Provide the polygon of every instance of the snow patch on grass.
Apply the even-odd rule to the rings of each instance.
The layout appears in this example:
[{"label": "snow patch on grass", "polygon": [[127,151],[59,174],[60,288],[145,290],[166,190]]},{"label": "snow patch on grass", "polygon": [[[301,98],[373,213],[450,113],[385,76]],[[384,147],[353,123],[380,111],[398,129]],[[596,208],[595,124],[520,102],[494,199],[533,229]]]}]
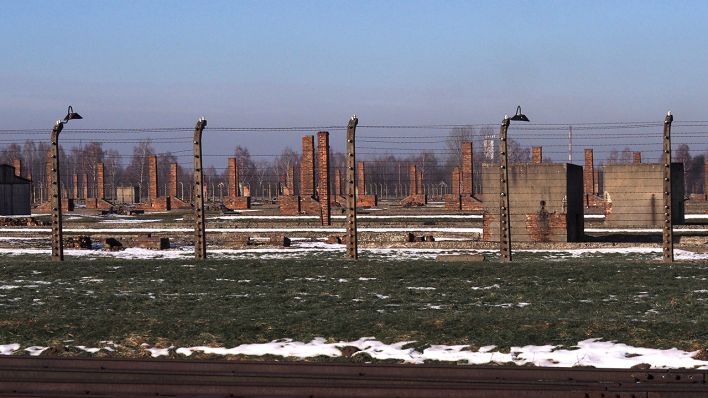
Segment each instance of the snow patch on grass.
[{"label": "snow patch on grass", "polygon": [[[304,359],[322,356],[332,358],[341,357],[344,347],[355,347],[358,351],[352,355],[367,355],[371,358],[379,360],[394,360],[414,364],[421,364],[427,361],[438,361],[462,363],[477,365],[496,363],[501,364],[532,365],[550,367],[567,367],[588,366],[598,368],[621,368],[626,369],[641,364],[647,364],[654,369],[675,369],[682,368],[708,369],[708,361],[693,358],[698,352],[690,352],[677,349],[660,349],[636,347],[620,343],[595,339],[584,340],[571,347],[550,345],[513,347],[507,352],[501,352],[494,346],[484,346],[473,351],[469,345],[431,345],[420,351],[411,346],[412,341],[404,341],[390,344],[386,344],[371,337],[364,337],[354,341],[327,342],[325,338],[319,337],[309,342],[300,342],[289,339],[274,340],[269,343],[243,344],[232,348],[203,346],[162,348],[143,346],[154,358],[176,354],[188,357],[197,352],[226,356],[244,355],[249,356],[264,356],[269,355],[290,358]],[[0,345],[0,355],[12,355],[20,351],[21,347],[18,343]],[[22,350],[33,356],[39,355],[49,347],[31,346]],[[81,350],[93,354],[102,349],[114,350],[117,345],[113,347],[96,347],[74,346]]]}]

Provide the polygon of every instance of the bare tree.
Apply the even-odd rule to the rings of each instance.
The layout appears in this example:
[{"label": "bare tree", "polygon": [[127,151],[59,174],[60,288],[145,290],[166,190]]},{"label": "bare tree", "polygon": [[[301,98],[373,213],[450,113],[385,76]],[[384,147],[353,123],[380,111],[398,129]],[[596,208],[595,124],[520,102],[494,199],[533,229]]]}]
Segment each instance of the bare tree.
[{"label": "bare tree", "polygon": [[124,172],[120,159],[121,157],[119,152],[115,149],[111,149],[106,152],[104,159],[105,164],[108,175],[109,187],[108,193],[106,196],[110,199],[115,199],[117,191],[116,189],[117,185],[117,181],[120,181]]},{"label": "bare tree", "polygon": [[[169,181],[170,175],[170,168],[172,163],[177,163],[177,157],[169,151],[167,152],[157,154],[157,166],[158,180],[162,188],[164,196],[169,196],[168,188],[166,187]],[[158,192],[160,191],[160,187],[158,185]]]},{"label": "bare tree", "polygon": [[445,141],[446,147],[449,153],[449,164],[453,166],[460,166],[462,163],[462,145],[466,142],[474,142],[475,134],[474,128],[470,127],[455,127],[450,132]]},{"label": "bare tree", "polygon": [[628,164],[632,162],[632,153],[629,147],[625,147],[621,152],[614,149],[609,153],[607,160],[607,164]]},{"label": "bare tree", "polygon": [[[291,148],[287,147],[275,158],[272,165],[273,173],[275,179],[274,183],[279,184],[280,188],[284,187],[288,183],[292,185],[291,188],[296,190],[297,178],[294,178],[294,181],[287,182],[286,180],[287,170],[292,166],[296,171],[299,167],[300,161],[300,155]],[[280,194],[280,189],[277,190]]]},{"label": "bare tree", "polygon": [[234,156],[236,159],[240,181],[244,184],[250,186],[255,179],[256,167],[254,162],[251,157],[250,153],[248,149],[241,146],[237,146],[234,151]]},{"label": "bare tree", "polygon": [[507,142],[508,157],[509,163],[529,163],[531,159],[531,149],[522,145],[517,141],[513,139],[509,138]]},{"label": "bare tree", "polygon": [[126,177],[135,184],[137,182],[139,188],[141,199],[142,200],[146,185],[148,162],[148,157],[155,154],[155,151],[152,145],[152,141],[150,138],[143,140],[133,148],[133,154],[130,162],[126,169]]},{"label": "bare tree", "polygon": [[12,164],[16,160],[23,160],[22,152],[22,148],[17,143],[12,143],[4,148],[0,154],[0,163],[5,164]]}]

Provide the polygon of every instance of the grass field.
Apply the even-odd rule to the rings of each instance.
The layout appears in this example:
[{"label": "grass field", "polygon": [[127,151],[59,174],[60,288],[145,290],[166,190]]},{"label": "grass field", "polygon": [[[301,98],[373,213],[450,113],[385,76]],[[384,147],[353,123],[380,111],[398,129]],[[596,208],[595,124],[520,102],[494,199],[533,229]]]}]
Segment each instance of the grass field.
[{"label": "grass field", "polygon": [[490,261],[479,263],[443,263],[427,260],[379,261],[372,257],[351,263],[330,255],[314,256],[310,259],[169,260],[73,259],[61,265],[33,257],[0,257],[0,344],[18,343],[22,346],[100,345],[102,341],[114,341],[127,349],[114,355],[131,356],[144,343],[150,346],[186,346],[205,345],[225,347],[289,338],[304,342],[320,336],[329,341],[349,341],[369,336],[388,343],[411,341],[419,349],[434,344],[466,344],[472,347],[555,344],[570,346],[589,338],[600,338],[643,347],[696,350],[708,348],[708,265],[705,261],[664,264],[642,254],[609,254],[569,257],[558,254],[518,253],[512,265]]}]

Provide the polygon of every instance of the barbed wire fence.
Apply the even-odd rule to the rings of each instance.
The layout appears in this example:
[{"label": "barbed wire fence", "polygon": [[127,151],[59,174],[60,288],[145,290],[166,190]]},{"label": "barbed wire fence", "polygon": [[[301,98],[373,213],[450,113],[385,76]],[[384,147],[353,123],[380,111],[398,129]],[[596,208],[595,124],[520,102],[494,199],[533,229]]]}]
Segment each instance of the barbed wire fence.
[{"label": "barbed wire fence", "polygon": [[[516,242],[602,240],[604,235],[616,233],[655,233],[665,220],[664,189],[665,149],[662,122],[605,122],[601,123],[512,124],[509,128],[509,218]],[[471,124],[358,125],[356,157],[365,164],[364,180],[357,188],[357,195],[371,195],[388,202],[390,210],[420,205],[452,212],[470,212],[483,214],[482,241],[499,242],[499,145],[498,124]],[[66,199],[84,200],[100,196],[99,182],[109,186],[101,198],[115,205],[149,202],[159,197],[172,197],[188,205],[194,202],[193,128],[160,127],[134,129],[116,128],[94,129],[66,128],[61,136],[62,190]],[[327,184],[334,198],[344,195],[346,164],[345,125],[316,125],[276,127],[204,127],[204,197],[210,209],[223,208],[229,197],[250,197],[254,204],[278,205],[261,208],[261,215],[283,215],[283,196],[312,196],[319,180],[307,184],[303,178],[303,151],[293,147],[293,140],[322,131],[331,133],[332,145],[328,150],[330,166]],[[708,121],[674,121],[670,152],[676,164],[670,167],[673,182],[671,214],[674,225],[685,222],[685,200],[705,201],[705,160],[708,147]],[[30,166],[23,175],[32,179],[32,203],[39,204],[49,200],[48,175],[41,161],[49,149],[45,142],[48,131],[40,129],[0,130],[6,136],[23,136],[23,140],[1,139],[3,161],[21,160]],[[137,186],[139,192],[131,201],[119,195],[119,188]],[[99,178],[98,163],[104,163],[109,176]],[[156,159],[155,179],[151,180],[150,157]],[[586,221],[595,224],[601,219],[600,228],[585,228]],[[319,169],[313,146],[312,171]],[[125,146],[133,144],[133,154],[125,154]],[[462,147],[471,142],[468,156]],[[422,195],[423,203],[410,197]],[[308,213],[299,206],[294,213]]]}]

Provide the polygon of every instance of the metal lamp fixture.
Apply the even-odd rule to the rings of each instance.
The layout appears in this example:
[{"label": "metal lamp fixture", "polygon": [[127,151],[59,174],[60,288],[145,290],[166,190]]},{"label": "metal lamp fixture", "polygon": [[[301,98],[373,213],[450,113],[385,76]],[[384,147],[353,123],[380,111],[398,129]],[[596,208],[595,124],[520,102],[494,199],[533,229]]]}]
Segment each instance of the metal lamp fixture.
[{"label": "metal lamp fixture", "polygon": [[74,112],[72,106],[69,106],[68,109],[67,114],[64,119],[64,123],[68,122],[69,120],[82,119],[84,119],[79,114]]},{"label": "metal lamp fixture", "polygon": [[516,114],[509,120],[516,121],[520,121],[529,122],[529,120],[527,116],[522,113],[521,112],[521,107],[519,106],[517,106]]}]

